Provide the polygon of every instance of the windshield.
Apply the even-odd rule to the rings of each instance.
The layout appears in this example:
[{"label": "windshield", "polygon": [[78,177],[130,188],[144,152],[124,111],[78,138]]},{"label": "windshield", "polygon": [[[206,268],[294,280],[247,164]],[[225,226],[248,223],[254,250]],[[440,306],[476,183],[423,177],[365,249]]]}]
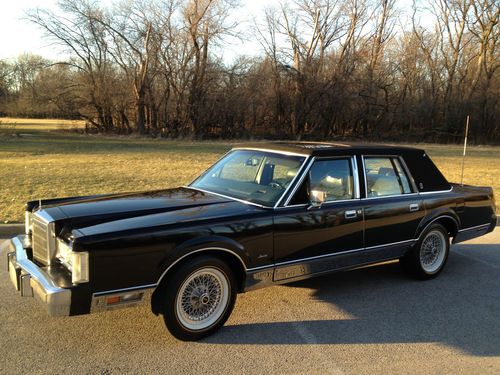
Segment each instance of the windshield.
[{"label": "windshield", "polygon": [[306,157],[280,154],[255,150],[236,150],[231,152],[210,168],[189,186],[266,206],[274,206],[283,194],[298,172]]}]

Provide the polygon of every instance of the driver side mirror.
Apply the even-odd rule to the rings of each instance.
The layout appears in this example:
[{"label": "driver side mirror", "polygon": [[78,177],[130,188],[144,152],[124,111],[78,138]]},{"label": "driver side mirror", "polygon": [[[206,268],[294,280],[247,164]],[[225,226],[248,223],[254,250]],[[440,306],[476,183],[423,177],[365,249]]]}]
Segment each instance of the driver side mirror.
[{"label": "driver side mirror", "polygon": [[328,194],[324,191],[318,190],[310,190],[309,195],[310,203],[310,207],[309,205],[308,209],[316,208],[320,208],[322,204],[326,201],[327,195]]}]

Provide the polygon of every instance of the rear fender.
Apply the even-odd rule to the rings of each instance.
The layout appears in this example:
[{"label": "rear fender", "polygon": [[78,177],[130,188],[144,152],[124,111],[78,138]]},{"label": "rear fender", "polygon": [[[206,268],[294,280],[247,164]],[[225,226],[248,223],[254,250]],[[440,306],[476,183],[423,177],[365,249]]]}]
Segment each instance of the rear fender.
[{"label": "rear fender", "polygon": [[432,212],[425,216],[421,221],[418,227],[414,238],[419,238],[431,224],[438,222],[445,227],[452,238],[456,236],[460,228],[460,220],[457,214],[454,211],[449,210],[445,211],[437,212]]}]

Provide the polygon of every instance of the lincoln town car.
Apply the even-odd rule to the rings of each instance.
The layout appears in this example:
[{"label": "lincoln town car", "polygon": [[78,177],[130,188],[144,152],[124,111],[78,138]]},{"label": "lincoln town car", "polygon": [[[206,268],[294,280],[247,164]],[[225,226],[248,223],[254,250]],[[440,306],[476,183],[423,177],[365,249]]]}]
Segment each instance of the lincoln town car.
[{"label": "lincoln town car", "polygon": [[449,183],[424,150],[410,147],[301,142],[253,143],[235,147],[187,186],[153,191],[37,200],[26,203],[25,233],[6,241],[7,267],[11,281],[21,296],[36,297],[53,317],[86,314],[145,302],[151,305],[152,312],[163,317],[167,329],[179,340],[197,340],[213,333],[225,323],[233,309],[237,294],[267,286],[291,282],[324,274],[392,260],[398,260],[405,273],[422,280],[432,279],[443,271],[450,253],[450,245],[492,232],[496,224],[494,195],[491,188]]}]

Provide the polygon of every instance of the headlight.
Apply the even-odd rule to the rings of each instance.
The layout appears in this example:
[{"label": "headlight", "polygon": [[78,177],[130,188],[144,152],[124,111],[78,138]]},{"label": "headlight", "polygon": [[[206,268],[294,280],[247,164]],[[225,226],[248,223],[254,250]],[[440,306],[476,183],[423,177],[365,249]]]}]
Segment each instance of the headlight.
[{"label": "headlight", "polygon": [[72,272],[72,283],[76,284],[80,283],[84,283],[89,281],[89,256],[88,252],[73,252],[71,242],[68,244],[61,240],[62,239],[57,239],[57,257],[61,262],[65,266]]}]

